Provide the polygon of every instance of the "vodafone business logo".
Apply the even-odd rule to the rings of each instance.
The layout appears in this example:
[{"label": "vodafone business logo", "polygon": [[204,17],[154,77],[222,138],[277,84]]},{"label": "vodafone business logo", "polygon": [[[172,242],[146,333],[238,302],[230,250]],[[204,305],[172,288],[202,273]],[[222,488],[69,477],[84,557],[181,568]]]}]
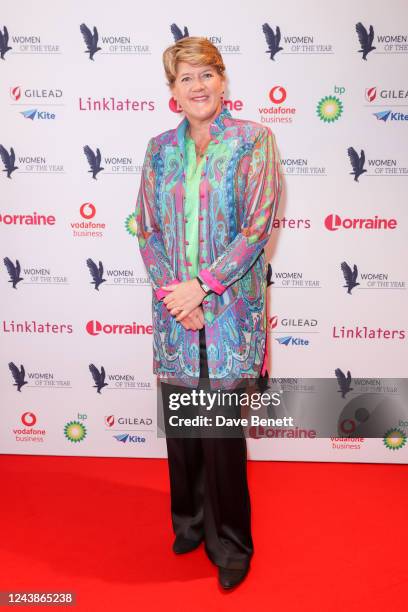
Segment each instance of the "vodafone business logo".
[{"label": "vodafone business logo", "polygon": [[31,426],[35,425],[37,420],[35,414],[31,412],[26,412],[21,416],[21,420],[23,424],[27,426]]},{"label": "vodafone business logo", "polygon": [[384,218],[380,218],[376,215],[371,218],[341,218],[340,215],[332,213],[327,216],[324,220],[324,225],[327,230],[332,231],[336,231],[340,229],[365,230],[385,230],[389,229],[394,230],[397,226],[397,220],[393,218],[388,219]]},{"label": "vodafone business logo", "polygon": [[147,325],[134,322],[127,324],[120,324],[108,323],[104,324],[97,320],[91,320],[86,323],[86,330],[89,335],[93,336],[97,336],[101,334],[108,335],[151,335],[153,332],[153,328],[151,324]]},{"label": "vodafone business logo", "polygon": [[272,103],[277,104],[281,104],[286,100],[287,94],[286,90],[284,87],[277,85],[272,88],[269,93],[269,97]]},{"label": "vodafone business logo", "polygon": [[96,212],[96,208],[92,203],[88,202],[85,203],[80,206],[80,215],[85,219],[91,219],[95,216]]}]

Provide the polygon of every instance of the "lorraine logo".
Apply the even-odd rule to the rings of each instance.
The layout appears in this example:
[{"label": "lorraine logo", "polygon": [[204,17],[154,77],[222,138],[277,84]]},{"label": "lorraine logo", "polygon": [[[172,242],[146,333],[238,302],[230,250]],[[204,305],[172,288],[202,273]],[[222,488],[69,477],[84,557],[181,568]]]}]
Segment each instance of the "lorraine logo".
[{"label": "lorraine logo", "polygon": [[4,26],[3,32],[0,27],[0,57],[3,61],[5,59],[5,55],[8,51],[12,49],[13,48],[8,45],[9,38],[9,34],[6,26]]},{"label": "lorraine logo", "polygon": [[190,36],[188,29],[185,25],[184,28],[184,32],[178,27],[176,23],[172,23],[174,24],[171,24],[170,29],[172,33],[174,38],[174,42],[176,42],[181,39]]},{"label": "lorraine logo", "polygon": [[2,171],[6,173],[7,177],[11,179],[11,173],[19,168],[15,165],[15,153],[13,147],[10,148],[10,154],[4,146],[0,144],[0,156],[4,166],[4,168]]},{"label": "lorraine logo", "polygon": [[343,105],[341,101],[338,97],[334,96],[325,96],[318,102],[316,111],[318,116],[323,122],[328,123],[332,123],[339,119],[342,114],[343,110]]},{"label": "lorraine logo", "polygon": [[352,379],[350,371],[347,371],[347,377],[340,368],[336,368],[335,373],[339,387],[338,392],[340,392],[342,398],[346,398],[346,394],[353,390],[351,386],[351,381]]},{"label": "lorraine logo", "polygon": [[281,32],[279,26],[276,26],[276,31],[274,31],[267,22],[262,25],[263,34],[264,33],[268,50],[264,52],[269,53],[271,61],[275,61],[275,55],[280,51],[284,48],[280,46],[281,36]]},{"label": "lorraine logo", "polygon": [[407,437],[404,431],[398,428],[394,428],[387,431],[384,436],[383,440],[384,444],[388,449],[393,450],[398,450],[402,448],[406,443]]},{"label": "lorraine logo", "polygon": [[75,443],[80,442],[86,437],[87,433],[85,426],[81,422],[77,421],[70,421],[65,425],[64,430],[65,437],[70,441]]},{"label": "lorraine logo", "polygon": [[9,277],[8,283],[11,283],[13,288],[17,290],[17,284],[22,281],[25,278],[20,276],[21,270],[21,266],[19,260],[16,260],[15,265],[10,258],[6,257],[3,260],[3,261],[8,273]]},{"label": "lorraine logo", "polygon": [[287,96],[287,92],[285,88],[281,86],[277,85],[272,88],[269,93],[269,97],[272,103],[277,104],[281,104],[285,101]]},{"label": "lorraine logo", "polygon": [[373,86],[375,87],[367,88],[365,91],[365,97],[368,102],[372,102],[376,99],[377,95],[377,87]]},{"label": "lorraine logo", "polygon": [[89,270],[92,278],[93,279],[90,284],[93,284],[95,290],[99,291],[99,286],[107,280],[103,278],[104,269],[103,265],[101,261],[99,261],[99,266],[97,266],[95,262],[89,257],[86,261]]},{"label": "lorraine logo", "polygon": [[96,180],[97,174],[105,169],[101,165],[101,153],[99,148],[96,149],[96,155],[94,152],[88,145],[83,146],[83,150],[87,159],[88,163],[90,167],[89,173],[92,173],[92,178]]},{"label": "lorraine logo", "polygon": [[352,169],[351,175],[354,175],[354,181],[358,182],[359,177],[364,173],[368,171],[364,169],[365,161],[365,154],[364,150],[360,150],[360,156],[357,152],[353,147],[349,147],[347,150],[348,155]]},{"label": "lorraine logo", "polygon": [[125,221],[125,228],[128,233],[132,236],[137,236],[137,224],[135,211],[129,215],[128,216]]},{"label": "lorraine logo", "polygon": [[369,26],[368,32],[362,23],[358,22],[355,27],[360,45],[360,50],[358,50],[358,53],[362,53],[362,59],[366,61],[367,59],[367,55],[372,51],[377,48],[372,45],[374,37],[374,30],[372,25]]},{"label": "lorraine logo", "polygon": [[94,61],[94,54],[101,50],[101,47],[98,47],[98,30],[94,25],[92,34],[91,30],[86,26],[85,22],[80,25],[80,30],[82,34],[85,44],[87,48],[84,52],[89,54],[89,59]]},{"label": "lorraine logo", "polygon": [[13,386],[16,386],[16,390],[21,393],[21,389],[24,385],[29,384],[25,380],[25,369],[23,365],[21,365],[19,370],[14,362],[9,362],[8,366],[9,366],[10,371],[14,380]]},{"label": "lorraine logo", "polygon": [[101,390],[109,384],[105,382],[106,374],[104,367],[102,365],[99,372],[98,368],[92,363],[88,366],[95,384],[92,386],[97,389],[97,393],[101,395]]},{"label": "lorraine logo", "polygon": [[352,271],[350,267],[344,260],[341,264],[341,269],[343,273],[344,279],[346,284],[342,286],[347,289],[347,294],[351,294],[352,289],[361,284],[357,282],[358,272],[358,268],[354,263]]}]

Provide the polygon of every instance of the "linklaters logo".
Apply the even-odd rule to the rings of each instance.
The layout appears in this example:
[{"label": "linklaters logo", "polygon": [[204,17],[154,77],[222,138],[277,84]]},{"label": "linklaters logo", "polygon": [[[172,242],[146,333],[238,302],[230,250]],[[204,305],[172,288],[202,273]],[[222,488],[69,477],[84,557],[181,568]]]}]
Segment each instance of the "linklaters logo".
[{"label": "linklaters logo", "polygon": [[393,450],[398,450],[402,448],[406,443],[407,437],[405,433],[402,429],[398,428],[392,428],[385,433],[383,440],[384,444],[388,449]]},{"label": "linklaters logo", "polygon": [[[343,110],[343,105],[340,99],[336,96],[331,95],[324,97],[318,102],[316,112],[318,116],[323,122],[328,123],[332,123],[338,120],[342,114]],[[344,88],[337,88],[343,90],[344,92]]]},{"label": "linklaters logo", "polygon": [[66,424],[64,428],[64,433],[66,438],[70,441],[75,443],[80,442],[86,437],[87,433],[85,426],[81,422],[77,421],[71,421]]}]

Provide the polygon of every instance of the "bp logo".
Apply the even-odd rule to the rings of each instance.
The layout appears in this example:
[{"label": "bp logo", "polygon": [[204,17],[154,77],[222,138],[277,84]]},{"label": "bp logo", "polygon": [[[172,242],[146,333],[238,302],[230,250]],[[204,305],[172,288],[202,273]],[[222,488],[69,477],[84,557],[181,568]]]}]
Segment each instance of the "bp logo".
[{"label": "bp logo", "polygon": [[64,429],[64,433],[67,439],[72,442],[79,442],[83,440],[86,436],[86,430],[85,426],[81,423],[77,421],[71,421],[65,425]]},{"label": "bp logo", "polygon": [[335,96],[326,96],[319,101],[317,107],[317,114],[320,119],[325,122],[330,123],[335,121],[339,119],[343,111],[343,105],[340,99]]},{"label": "bp logo", "polygon": [[125,224],[125,228],[128,233],[132,236],[136,236],[137,234],[137,224],[135,216],[135,213],[131,213],[126,219]]},{"label": "bp logo", "polygon": [[394,428],[387,431],[384,436],[383,441],[386,447],[391,450],[398,450],[402,448],[406,443],[407,437],[403,430],[398,428]]}]

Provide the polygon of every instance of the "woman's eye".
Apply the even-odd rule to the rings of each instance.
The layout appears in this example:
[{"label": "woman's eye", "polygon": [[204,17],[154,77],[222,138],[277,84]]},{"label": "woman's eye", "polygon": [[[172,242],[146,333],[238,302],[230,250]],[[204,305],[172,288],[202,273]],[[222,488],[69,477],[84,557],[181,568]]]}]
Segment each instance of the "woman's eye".
[{"label": "woman's eye", "polygon": [[182,80],[182,82],[184,82],[188,80],[190,78],[188,77],[183,77]]},{"label": "woman's eye", "polygon": [[203,76],[208,77],[212,77],[212,73],[207,73]]}]

